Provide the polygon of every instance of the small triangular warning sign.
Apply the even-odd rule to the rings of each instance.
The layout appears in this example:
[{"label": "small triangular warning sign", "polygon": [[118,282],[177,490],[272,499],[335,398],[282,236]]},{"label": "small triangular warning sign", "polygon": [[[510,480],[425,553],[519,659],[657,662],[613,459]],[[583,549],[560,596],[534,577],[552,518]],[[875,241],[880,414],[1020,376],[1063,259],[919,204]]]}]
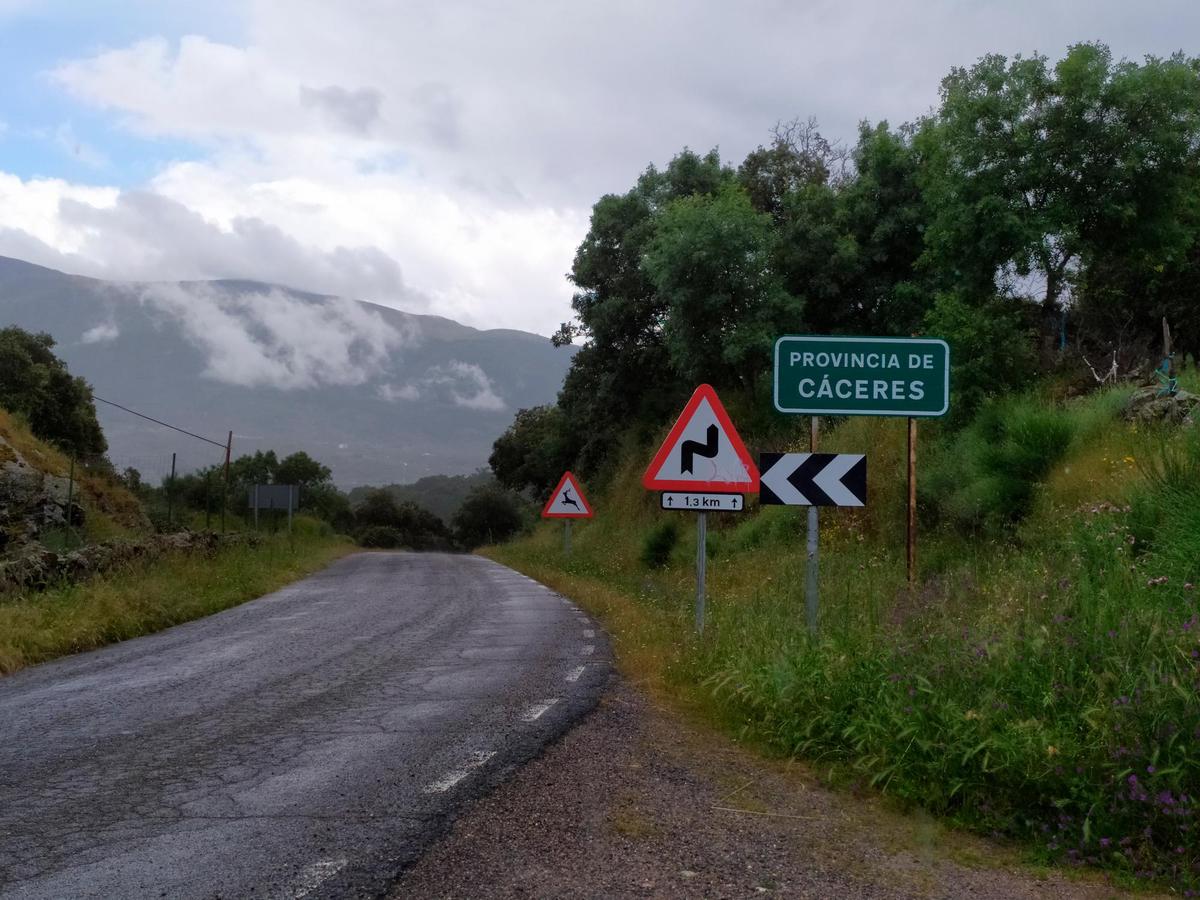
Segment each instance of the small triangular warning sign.
[{"label": "small triangular warning sign", "polygon": [[700,490],[756,493],[759,488],[759,473],[716,393],[710,385],[702,384],[694,393],[643,477],[643,485],[649,490]]},{"label": "small triangular warning sign", "polygon": [[593,518],[593,512],[585,497],[575,476],[569,470],[563,476],[542,512],[542,518]]}]

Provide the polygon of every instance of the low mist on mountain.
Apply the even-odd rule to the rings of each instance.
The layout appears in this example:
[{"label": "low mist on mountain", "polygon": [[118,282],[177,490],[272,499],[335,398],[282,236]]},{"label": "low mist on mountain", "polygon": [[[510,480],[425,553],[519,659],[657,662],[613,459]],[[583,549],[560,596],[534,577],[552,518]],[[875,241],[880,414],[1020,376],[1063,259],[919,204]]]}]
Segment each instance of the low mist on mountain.
[{"label": "low mist on mountain", "polygon": [[[96,395],[223,444],[232,429],[234,455],[270,449],[284,454],[302,448],[331,467],[338,485],[411,482],[428,475],[472,473],[485,463],[493,440],[505,429],[517,409],[553,401],[571,359],[572,348],[555,348],[546,337],[513,330],[477,330],[437,316],[415,315],[382,306],[249,281],[154,283],[107,282],[64,273],[0,256],[0,324],[50,333],[71,371],[89,380]],[[223,450],[99,402],[96,408],[109,443],[111,460],[119,470],[130,465],[155,480],[169,472],[173,452],[180,472],[222,460]]]}]

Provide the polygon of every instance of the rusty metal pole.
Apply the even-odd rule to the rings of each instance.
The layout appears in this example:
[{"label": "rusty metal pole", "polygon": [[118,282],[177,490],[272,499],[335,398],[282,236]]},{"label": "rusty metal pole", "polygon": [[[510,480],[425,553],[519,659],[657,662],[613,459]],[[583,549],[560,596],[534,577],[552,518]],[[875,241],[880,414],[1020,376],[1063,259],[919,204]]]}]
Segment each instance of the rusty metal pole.
[{"label": "rusty metal pole", "polygon": [[908,483],[907,512],[907,575],[909,590],[914,589],[916,582],[916,467],[917,443],[917,418],[909,417],[908,422],[908,446],[907,461]]},{"label": "rusty metal pole", "polygon": [[232,442],[232,431],[228,431],[224,468],[224,478],[222,492],[221,528],[223,535],[226,531],[226,516]]}]

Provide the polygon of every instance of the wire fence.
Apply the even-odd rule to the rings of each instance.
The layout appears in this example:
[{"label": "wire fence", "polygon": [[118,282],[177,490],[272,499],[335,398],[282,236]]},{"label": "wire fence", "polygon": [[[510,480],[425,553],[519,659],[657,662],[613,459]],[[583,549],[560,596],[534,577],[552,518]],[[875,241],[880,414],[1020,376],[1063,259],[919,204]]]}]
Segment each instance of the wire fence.
[{"label": "wire fence", "polygon": [[[122,485],[139,499],[146,515],[158,530],[173,530],[179,527],[219,527],[222,532],[227,531],[231,523],[230,514],[229,477],[233,435],[231,430],[223,442],[93,393],[92,399],[126,414],[187,438],[181,451],[126,454],[108,454],[106,460],[91,466],[92,474],[110,479]],[[72,473],[69,478],[68,491],[75,490],[76,464],[72,459]],[[211,448],[202,454],[196,452],[199,442]],[[189,461],[186,470],[181,464],[181,457]]]}]

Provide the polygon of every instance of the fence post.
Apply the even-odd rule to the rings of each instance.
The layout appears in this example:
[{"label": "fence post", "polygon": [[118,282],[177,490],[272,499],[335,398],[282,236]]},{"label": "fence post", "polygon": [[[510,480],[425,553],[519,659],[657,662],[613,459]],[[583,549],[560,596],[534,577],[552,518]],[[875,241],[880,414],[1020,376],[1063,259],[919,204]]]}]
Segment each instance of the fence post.
[{"label": "fence post", "polygon": [[232,439],[232,431],[228,431],[224,468],[224,477],[222,491],[221,528],[223,535],[226,531],[226,519],[230,466]]},{"label": "fence post", "polygon": [[68,546],[74,546],[74,531],[72,510],[73,504],[73,491],[75,467],[76,463],[75,456],[72,455],[70,464],[69,477],[68,493],[66,509],[66,522],[68,538]]},{"label": "fence post", "polygon": [[168,483],[167,497],[168,505],[168,513],[167,520],[168,532],[173,528],[173,511],[174,489],[176,474],[176,453],[173,453],[170,477]]}]

